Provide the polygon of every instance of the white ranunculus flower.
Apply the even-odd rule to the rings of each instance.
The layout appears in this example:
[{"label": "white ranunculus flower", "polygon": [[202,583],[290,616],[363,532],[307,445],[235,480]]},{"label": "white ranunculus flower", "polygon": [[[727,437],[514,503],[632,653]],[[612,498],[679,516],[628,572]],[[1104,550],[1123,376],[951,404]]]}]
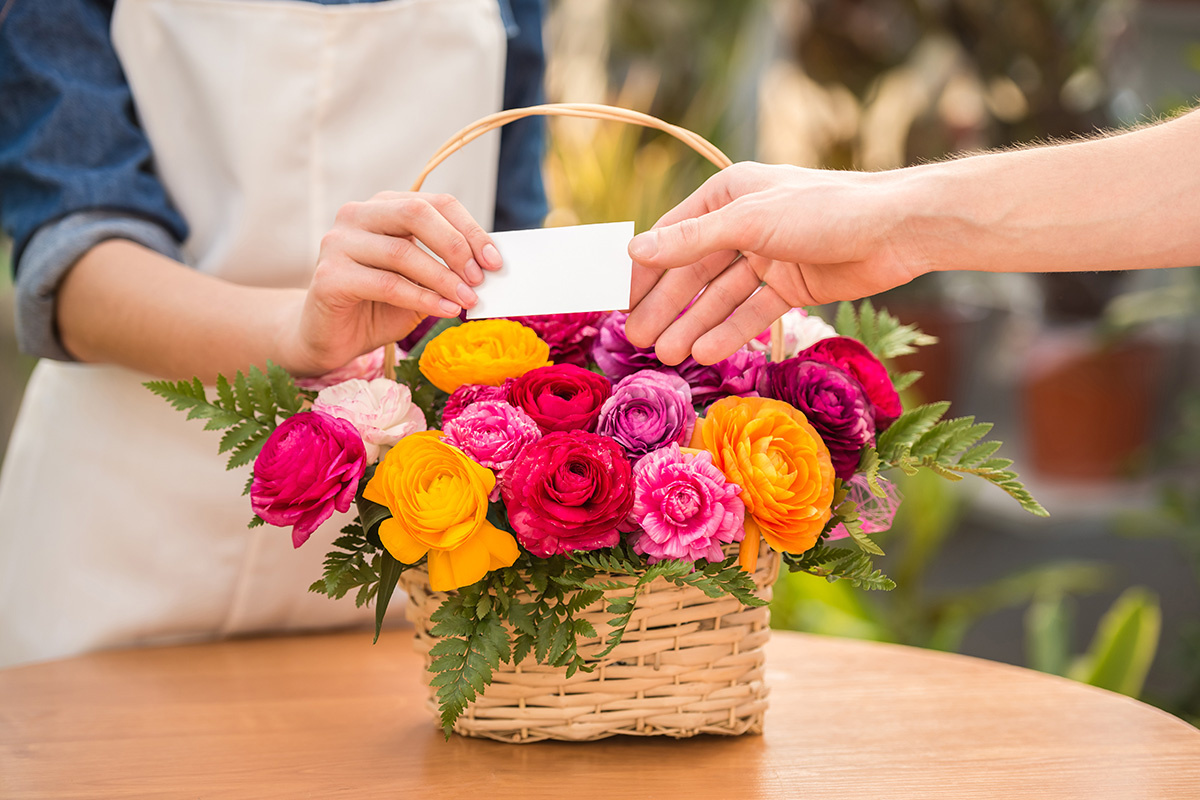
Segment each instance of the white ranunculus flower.
[{"label": "white ranunculus flower", "polygon": [[314,401],[313,409],[346,420],[355,426],[363,438],[368,463],[374,463],[392,446],[402,438],[427,428],[424,412],[413,403],[409,387],[385,378],[369,380],[350,379],[321,390]]},{"label": "white ranunculus flower", "polygon": [[[808,315],[803,309],[795,308],[783,314],[782,320],[784,335],[784,358],[790,358],[819,341],[826,338],[837,336],[836,330],[817,315]],[[764,334],[748,343],[751,349],[769,353],[770,349],[770,328]]]}]

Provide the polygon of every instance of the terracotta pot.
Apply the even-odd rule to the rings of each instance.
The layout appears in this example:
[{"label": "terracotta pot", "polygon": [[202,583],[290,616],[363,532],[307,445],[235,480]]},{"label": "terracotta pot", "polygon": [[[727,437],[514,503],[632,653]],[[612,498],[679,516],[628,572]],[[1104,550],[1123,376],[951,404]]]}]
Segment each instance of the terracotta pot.
[{"label": "terracotta pot", "polygon": [[1041,475],[1075,479],[1114,479],[1128,474],[1151,439],[1165,361],[1162,345],[1141,340],[1112,346],[1098,346],[1087,332],[1048,337],[1031,348],[1022,399],[1027,443],[1031,466]]}]

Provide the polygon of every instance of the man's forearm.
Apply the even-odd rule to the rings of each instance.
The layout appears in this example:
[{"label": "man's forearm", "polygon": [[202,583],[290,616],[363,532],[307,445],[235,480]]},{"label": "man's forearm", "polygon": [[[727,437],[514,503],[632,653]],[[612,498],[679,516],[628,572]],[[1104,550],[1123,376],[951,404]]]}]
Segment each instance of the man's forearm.
[{"label": "man's forearm", "polygon": [[908,218],[903,230],[926,271],[968,270],[1040,272],[1174,267],[1200,264],[1200,111],[1174,120],[1117,136],[1057,146],[983,155],[899,171],[897,198]]}]

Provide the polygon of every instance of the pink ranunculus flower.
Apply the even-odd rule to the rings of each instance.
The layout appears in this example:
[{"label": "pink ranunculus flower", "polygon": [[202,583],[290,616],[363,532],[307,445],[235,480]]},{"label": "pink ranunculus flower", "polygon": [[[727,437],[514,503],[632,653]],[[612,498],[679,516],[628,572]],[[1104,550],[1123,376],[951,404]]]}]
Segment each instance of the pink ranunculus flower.
[{"label": "pink ranunculus flower", "polygon": [[504,386],[496,386],[477,384],[464,384],[450,394],[443,409],[441,422],[443,430],[468,407],[474,403],[486,400],[492,400],[505,401],[509,379]]},{"label": "pink ranunculus flower", "polygon": [[[807,314],[803,308],[793,308],[781,317],[784,337],[783,359],[791,358],[800,351],[811,346],[820,340],[837,336],[836,330],[819,316]],[[769,354],[772,342],[772,328],[769,328],[747,344],[749,348],[756,351]]]},{"label": "pink ranunculus flower", "polygon": [[283,421],[268,437],[255,462],[250,494],[252,510],[267,523],[281,527],[293,526],[293,545],[298,548],[335,511],[346,512],[354,500],[359,482],[367,466],[362,438],[351,422],[317,411],[308,411],[296,414]]},{"label": "pink ranunculus flower", "polygon": [[358,430],[363,439],[368,463],[374,463],[389,448],[402,438],[427,428],[424,412],[414,404],[408,387],[385,378],[370,380],[352,379],[321,390],[313,403],[313,409],[348,421]]},{"label": "pink ranunculus flower", "polygon": [[625,377],[617,384],[601,409],[596,433],[614,438],[634,460],[671,443],[685,444],[690,441],[696,422],[696,414],[692,405],[692,394],[687,382],[677,375],[644,370]]},{"label": "pink ranunculus flower", "polygon": [[[380,347],[356,358],[341,367],[319,376],[295,379],[295,383],[300,388],[318,391],[345,381],[353,379],[372,380],[383,377],[384,348]],[[397,358],[404,358],[406,354],[398,350]]]},{"label": "pink ranunculus flower", "polygon": [[506,472],[523,448],[541,438],[543,433],[535,421],[524,411],[505,402],[496,400],[484,400],[471,405],[444,427],[442,441],[461,450],[477,463],[496,472],[497,480],[489,499],[495,501],[499,499],[503,480]]},{"label": "pink ranunculus flower", "polygon": [[723,561],[722,543],[740,542],[744,536],[745,505],[739,497],[740,487],[729,482],[719,469],[713,465],[711,452],[684,450],[673,444],[640,458],[634,466],[634,501],[629,520],[642,528],[633,538],[633,550],[646,556],[650,564],[666,559]]}]

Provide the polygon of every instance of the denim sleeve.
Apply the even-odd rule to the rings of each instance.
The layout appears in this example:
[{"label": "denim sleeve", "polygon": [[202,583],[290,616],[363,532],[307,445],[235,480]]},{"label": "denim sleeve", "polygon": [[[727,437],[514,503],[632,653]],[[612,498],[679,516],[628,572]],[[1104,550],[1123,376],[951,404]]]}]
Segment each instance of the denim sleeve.
[{"label": "denim sleeve", "polygon": [[[38,0],[13,3],[0,27],[0,221],[13,240],[18,312],[18,338],[28,353],[54,358],[67,357],[54,333],[54,293],[63,276],[88,247],[108,237],[130,238],[161,250],[186,237],[186,223],[170,203],[152,168],[150,146],[135,119],[131,95],[109,37],[112,0]],[[38,233],[39,247],[31,253],[31,242]]]},{"label": "denim sleeve", "polygon": [[[548,210],[541,168],[545,147],[545,117],[530,117],[508,124],[501,132],[495,225],[497,231],[540,227]],[[544,103],[543,83],[545,64],[542,31],[544,0],[508,0],[516,30],[508,43],[504,103],[506,109]]]}]

